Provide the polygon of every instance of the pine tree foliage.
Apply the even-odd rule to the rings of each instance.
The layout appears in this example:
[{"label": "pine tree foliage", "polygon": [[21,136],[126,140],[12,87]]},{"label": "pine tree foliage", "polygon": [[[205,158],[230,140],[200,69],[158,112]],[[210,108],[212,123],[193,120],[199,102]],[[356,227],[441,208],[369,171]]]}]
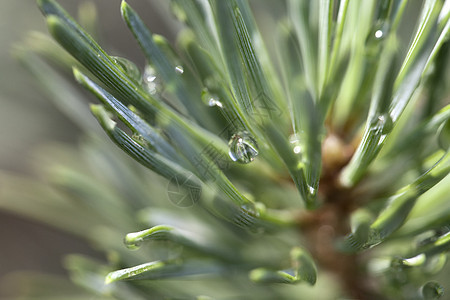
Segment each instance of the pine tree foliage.
[{"label": "pine tree foliage", "polygon": [[[80,18],[83,27],[53,0],[37,0],[53,40],[35,33],[14,51],[24,65],[33,73],[56,105],[84,131],[85,136],[78,149],[47,145],[39,151],[37,167],[41,180],[29,179],[3,172],[0,207],[55,226],[83,238],[105,254],[105,262],[74,254],[64,260],[73,284],[51,277],[17,276],[10,283],[29,286],[23,297],[78,299],[278,299],[333,299],[341,297],[360,299],[439,299],[448,285],[450,272],[446,262],[450,245],[450,208],[449,204],[450,138],[449,73],[450,1],[424,0],[417,15],[410,9],[411,3],[404,0],[361,1],[335,0],[286,0],[286,18],[276,21],[275,36],[262,36],[249,3],[243,0],[171,0],[170,10],[183,27],[174,44],[151,32],[137,12],[124,0],[120,6],[122,16],[148,63],[139,67],[129,60],[108,54],[108,48],[93,39],[95,15]],[[55,69],[72,70],[76,81],[99,100],[88,109],[78,89]]]}]

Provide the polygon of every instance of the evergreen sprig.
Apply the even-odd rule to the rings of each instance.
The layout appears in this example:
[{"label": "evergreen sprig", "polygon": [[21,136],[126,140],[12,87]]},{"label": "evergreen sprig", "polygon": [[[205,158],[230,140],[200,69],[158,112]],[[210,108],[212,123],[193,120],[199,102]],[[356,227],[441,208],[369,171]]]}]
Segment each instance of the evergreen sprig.
[{"label": "evergreen sprig", "polygon": [[[52,36],[65,50],[56,47],[48,38],[35,34],[15,50],[19,59],[35,76],[64,113],[85,130],[86,138],[78,150],[59,147],[45,147],[37,170],[48,178],[46,185],[2,172],[2,207],[48,223],[85,238],[107,255],[107,264],[74,254],[65,260],[73,282],[103,299],[281,299],[354,297],[359,299],[372,298],[436,299],[443,295],[443,286],[434,281],[438,273],[445,278],[445,264],[449,249],[450,209],[448,202],[450,122],[448,71],[450,16],[449,1],[424,0],[410,43],[400,33],[410,19],[407,0],[362,1],[332,0],[308,1],[288,0],[286,18],[278,23],[274,48],[266,48],[270,41],[259,30],[247,0],[171,0],[170,9],[183,26],[175,45],[153,33],[125,0],[120,7],[123,18],[148,62],[142,69],[127,59],[110,55],[54,0],[37,0]],[[88,116],[80,94],[47,63],[48,59],[73,72],[75,79],[101,102],[90,107],[101,128],[122,151],[137,162],[129,161],[106,141]],[[90,17],[79,19],[96,33]],[[71,289],[71,296],[84,298],[85,292]],[[55,291],[42,292],[43,298]]]}]

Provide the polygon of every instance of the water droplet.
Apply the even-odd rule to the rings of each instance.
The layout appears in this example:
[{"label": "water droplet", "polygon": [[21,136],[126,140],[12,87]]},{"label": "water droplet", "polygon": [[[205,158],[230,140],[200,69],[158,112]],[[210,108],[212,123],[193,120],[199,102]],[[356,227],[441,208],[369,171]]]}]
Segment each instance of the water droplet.
[{"label": "water droplet", "polygon": [[140,248],[143,242],[143,241],[142,237],[139,237],[140,232],[136,232],[136,233],[128,233],[124,239],[124,243],[127,248],[132,250],[136,250]]},{"label": "water droplet", "polygon": [[223,104],[220,101],[218,97],[216,95],[209,93],[210,92],[206,89],[205,88],[202,92],[202,101],[211,107],[216,106],[220,108],[223,108]]},{"label": "water droplet", "polygon": [[133,250],[137,250],[141,247],[142,243],[142,241],[138,242],[136,242],[130,243],[124,242],[125,245],[128,249]]},{"label": "water droplet", "polygon": [[147,147],[149,144],[145,138],[141,135],[136,133],[133,133],[132,138],[133,140],[139,144],[144,147]]},{"label": "water droplet", "polygon": [[378,22],[378,23],[373,30],[373,36],[374,36],[376,40],[382,40],[386,38],[389,32],[389,23],[387,22]]},{"label": "water droplet", "polygon": [[210,106],[218,106],[219,108],[223,108],[223,104],[218,100],[217,99],[212,97],[212,98],[209,99],[208,104]]},{"label": "water droplet", "polygon": [[384,34],[382,30],[378,29],[377,31],[376,29],[374,36],[375,34],[375,38],[379,39],[383,37]]},{"label": "water droplet", "polygon": [[393,130],[393,123],[392,119],[389,114],[390,113],[387,113],[379,115],[373,119],[371,126],[376,130],[381,130],[382,135],[383,134],[386,134]]},{"label": "water droplet", "polygon": [[425,300],[430,300],[439,299],[444,293],[444,289],[442,285],[437,282],[433,281],[431,281],[427,283],[422,287],[422,295]]},{"label": "water droplet", "polygon": [[158,78],[155,70],[152,66],[148,65],[145,68],[143,76],[143,81],[145,89],[151,94],[155,94],[161,92],[163,88],[161,80]]},{"label": "water droplet", "polygon": [[386,22],[378,22],[372,29],[368,34],[365,42],[366,44],[366,50],[368,55],[374,57],[380,54],[380,47],[381,43],[385,41],[388,35],[389,31],[389,24]]},{"label": "water droplet", "polygon": [[125,58],[115,56],[111,56],[113,59],[115,64],[119,66],[122,70],[124,72],[131,78],[137,82],[140,82],[141,78],[141,73],[139,69],[134,63],[129,60]]},{"label": "water droplet", "polygon": [[421,265],[426,261],[426,257],[425,254],[422,253],[418,255],[410,258],[403,259],[402,262],[403,265],[412,267]]},{"label": "water droplet", "polygon": [[241,209],[246,212],[253,216],[259,217],[259,213],[256,207],[255,208],[255,204],[251,203],[252,204],[247,204],[241,205]]},{"label": "water droplet", "polygon": [[183,66],[179,65],[178,64],[175,68],[175,72],[178,74],[180,74],[180,75],[184,73],[184,69]]},{"label": "water droplet", "polygon": [[236,133],[232,136],[229,142],[229,155],[232,160],[241,163],[246,164],[252,162],[259,153],[258,146],[256,141],[248,132],[245,131]]},{"label": "water droplet", "polygon": [[392,119],[389,114],[390,113],[387,113],[379,115],[373,119],[370,126],[372,131],[373,131],[380,136],[379,137],[378,145],[382,144],[386,138],[388,133],[392,131],[393,127],[393,123]]},{"label": "water droplet", "polygon": [[296,154],[300,154],[303,150],[303,147],[301,141],[300,134],[296,133],[298,134],[294,134],[290,135],[289,140],[290,143],[294,153]]},{"label": "water droplet", "polygon": [[313,187],[309,185],[308,186],[308,191],[310,195],[315,195],[316,193],[316,189]]}]

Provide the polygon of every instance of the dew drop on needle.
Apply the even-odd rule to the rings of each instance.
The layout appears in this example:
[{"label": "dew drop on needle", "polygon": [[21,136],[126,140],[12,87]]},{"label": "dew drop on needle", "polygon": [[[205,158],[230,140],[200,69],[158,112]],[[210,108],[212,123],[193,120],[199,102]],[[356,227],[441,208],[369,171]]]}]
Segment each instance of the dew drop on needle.
[{"label": "dew drop on needle", "polygon": [[258,146],[256,141],[249,133],[245,131],[241,131],[233,135],[230,140],[228,145],[229,147],[229,155],[232,160],[240,163],[245,164],[252,162],[259,153]]}]

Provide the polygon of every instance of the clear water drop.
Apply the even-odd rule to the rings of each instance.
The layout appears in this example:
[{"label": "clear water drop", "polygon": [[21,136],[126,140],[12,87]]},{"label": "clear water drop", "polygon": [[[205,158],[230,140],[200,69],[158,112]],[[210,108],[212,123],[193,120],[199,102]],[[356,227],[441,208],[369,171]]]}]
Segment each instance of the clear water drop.
[{"label": "clear water drop", "polygon": [[374,36],[375,34],[375,38],[379,39],[383,37],[384,35],[383,31],[379,29],[377,31],[376,29]]},{"label": "clear water drop", "polygon": [[183,66],[179,65],[178,64],[175,68],[175,72],[178,74],[180,74],[180,75],[184,73],[184,69]]},{"label": "clear water drop", "polygon": [[142,241],[129,242],[125,241],[124,242],[125,245],[128,249],[133,250],[137,250],[141,247],[142,243]]},{"label": "clear water drop", "polygon": [[309,185],[308,186],[308,191],[310,195],[315,195],[316,193],[316,189],[313,187]]},{"label": "clear water drop", "polygon": [[375,132],[376,135],[379,135],[378,145],[382,144],[386,138],[388,133],[392,131],[393,127],[393,123],[392,119],[389,114],[390,113],[384,113],[386,114],[381,114],[373,118],[372,123],[371,121],[370,129]]},{"label": "clear water drop", "polygon": [[368,33],[365,43],[366,44],[366,48],[365,49],[368,56],[374,57],[378,56],[380,52],[380,48],[381,44],[385,41],[389,33],[389,24],[386,22],[377,22],[377,23]]},{"label": "clear water drop", "polygon": [[212,107],[212,106],[216,106],[220,108],[223,108],[223,104],[217,99],[213,97],[209,99],[208,104],[208,105]]},{"label": "clear water drop", "polygon": [[149,145],[146,139],[141,135],[137,133],[133,133],[132,138],[133,140],[139,144],[144,147],[147,147]]},{"label": "clear water drop", "polygon": [[161,92],[163,88],[161,80],[158,77],[156,71],[151,65],[147,65],[145,68],[143,76],[143,81],[145,89],[151,94],[155,94]]},{"label": "clear water drop", "polygon": [[427,283],[421,288],[422,292],[422,295],[425,300],[432,300],[441,298],[444,293],[444,289],[442,285],[437,282],[433,281],[431,281]]},{"label": "clear water drop", "polygon": [[426,256],[422,253],[418,255],[410,258],[403,259],[402,262],[403,265],[413,267],[422,265],[426,260]]},{"label": "clear water drop", "polygon": [[393,130],[393,123],[392,119],[389,114],[390,113],[385,113],[380,115],[379,115],[372,120],[372,128],[374,128],[376,130],[381,130],[382,135],[383,134],[386,134]]},{"label": "clear water drop", "polygon": [[240,163],[245,164],[252,162],[259,153],[258,146],[256,141],[247,131],[243,131],[237,133],[232,136],[228,144],[229,148],[229,155],[232,160]]},{"label": "clear water drop", "polygon": [[201,97],[202,97],[202,101],[209,106],[212,107],[216,106],[220,108],[223,108],[223,105],[218,96],[215,95],[210,93],[207,89],[203,89]]},{"label": "clear water drop", "polygon": [[259,213],[254,204],[253,203],[251,204],[247,204],[241,205],[241,209],[247,213],[253,216],[259,217]]},{"label": "clear water drop", "polygon": [[290,135],[289,140],[290,143],[293,151],[296,154],[300,154],[303,150],[303,146],[301,142],[302,139],[301,138],[299,133],[295,134]]},{"label": "clear water drop", "polygon": [[136,250],[140,248],[143,242],[143,241],[142,237],[138,236],[141,233],[139,232],[135,233],[128,233],[124,239],[124,243],[127,248],[132,250]]},{"label": "clear water drop", "polygon": [[372,32],[373,36],[375,38],[375,42],[376,41],[384,40],[387,36],[389,31],[389,24],[386,22],[379,22],[375,27]]},{"label": "clear water drop", "polygon": [[137,82],[140,82],[141,78],[141,73],[139,69],[134,63],[129,60],[125,58],[114,56],[112,56],[114,63],[120,67],[124,73],[125,73],[131,78]]}]

